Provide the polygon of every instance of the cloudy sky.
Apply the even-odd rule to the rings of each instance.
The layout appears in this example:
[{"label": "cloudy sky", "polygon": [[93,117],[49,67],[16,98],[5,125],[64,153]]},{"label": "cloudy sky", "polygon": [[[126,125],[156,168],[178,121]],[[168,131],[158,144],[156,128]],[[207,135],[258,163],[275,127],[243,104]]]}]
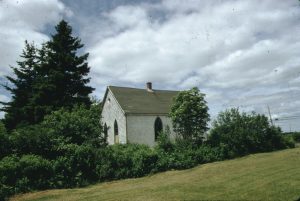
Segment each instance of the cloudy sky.
[{"label": "cloudy sky", "polygon": [[[91,0],[87,1],[73,0],[0,0],[0,82],[5,84],[5,75],[11,75],[10,65],[15,66],[24,45],[24,40],[33,41],[38,45],[48,40],[50,35],[54,32],[54,26],[62,19],[68,20],[74,30],[74,34],[80,37],[85,45],[82,51],[91,53],[88,61],[91,68],[91,85],[96,88],[94,95],[101,99],[107,85],[138,87],[143,88],[147,81],[152,81],[154,88],[180,90],[187,89],[196,86],[205,94],[210,108],[210,113],[213,119],[221,110],[232,107],[238,107],[242,110],[268,114],[268,105],[275,123],[287,131],[300,129],[300,2],[296,0],[190,0]],[[0,101],[8,101],[11,96],[0,87]]]}]

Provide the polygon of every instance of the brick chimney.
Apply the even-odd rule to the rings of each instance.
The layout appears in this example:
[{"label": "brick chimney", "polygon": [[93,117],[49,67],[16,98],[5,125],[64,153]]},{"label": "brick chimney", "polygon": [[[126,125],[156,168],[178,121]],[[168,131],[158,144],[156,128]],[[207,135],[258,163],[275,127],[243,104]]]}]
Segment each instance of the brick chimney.
[{"label": "brick chimney", "polygon": [[146,84],[146,88],[148,92],[153,92],[152,87],[152,83],[151,82],[147,82]]}]

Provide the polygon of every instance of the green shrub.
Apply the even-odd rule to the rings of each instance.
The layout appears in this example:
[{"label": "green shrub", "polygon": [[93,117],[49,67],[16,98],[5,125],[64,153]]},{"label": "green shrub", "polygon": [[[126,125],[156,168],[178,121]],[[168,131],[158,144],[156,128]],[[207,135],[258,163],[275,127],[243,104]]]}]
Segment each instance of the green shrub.
[{"label": "green shrub", "polygon": [[168,154],[169,153],[160,155],[166,157],[165,159],[162,160],[168,161],[167,169],[184,169],[193,167],[197,165],[197,161],[195,159],[195,151],[194,142],[189,139],[177,138],[173,144],[173,151]]},{"label": "green shrub", "polygon": [[53,177],[53,172],[51,162],[38,156],[34,155],[26,155],[19,157],[14,155],[8,156],[3,158],[0,162],[0,183],[1,187],[0,194],[3,199],[8,196],[16,193],[25,192],[36,189],[45,189],[51,187],[51,180]]},{"label": "green shrub", "polygon": [[46,158],[53,159],[57,157],[56,148],[63,140],[61,137],[51,134],[48,129],[40,125],[31,125],[33,126],[21,127],[23,128],[18,128],[15,130],[10,134],[11,138],[11,143],[13,148],[13,152],[17,154],[31,154],[40,155]]},{"label": "green shrub", "polygon": [[193,167],[199,164],[203,164],[205,163],[217,161],[226,159],[225,158],[225,156],[221,149],[217,147],[218,148],[213,148],[209,146],[205,146],[203,145],[196,148],[190,148],[179,150],[181,149],[175,149],[175,151],[169,153],[161,151],[157,151],[158,155],[158,160],[154,171],[159,172],[168,170],[173,169],[185,169]]},{"label": "green shrub", "polygon": [[202,146],[201,146],[195,150],[195,154],[196,160],[198,164],[202,164],[211,162],[223,160],[228,158],[227,151],[228,150],[224,147],[213,147],[204,145]]},{"label": "green shrub", "polygon": [[293,136],[294,141],[299,142],[300,142],[300,132],[295,132],[294,131]]},{"label": "green shrub", "polygon": [[241,156],[246,154],[259,152],[270,151],[285,148],[286,145],[282,136],[282,133],[279,127],[275,127],[270,125],[266,116],[253,113],[252,114],[240,113],[238,109],[232,109],[220,113],[217,118],[213,123],[212,128],[209,135],[208,140],[211,145],[215,147],[226,146],[228,150],[229,157]]},{"label": "green shrub", "polygon": [[158,160],[157,164],[155,168],[155,172],[165,171],[171,169],[184,169],[193,167],[199,164],[221,160],[226,159],[226,150],[222,147],[213,147],[206,145],[200,145],[188,139],[178,138],[174,142],[170,142],[171,145],[167,146],[172,148],[167,151],[161,147],[159,143],[155,148],[158,155]]},{"label": "green shrub", "polygon": [[98,178],[101,180],[118,179],[123,178],[138,177],[143,176],[150,173],[154,169],[158,159],[158,157],[154,150],[145,145],[141,145],[133,144],[123,145],[120,144],[107,147],[105,150],[99,150],[97,158],[97,165],[96,169],[97,169]]},{"label": "green shrub", "polygon": [[195,154],[194,150],[190,149],[186,149],[185,151],[176,151],[173,155],[173,161],[171,161],[169,168],[172,169],[185,169],[193,167],[197,165],[198,164],[196,160],[195,159]]},{"label": "green shrub", "polygon": [[100,181],[110,180],[115,178],[114,175],[115,170],[113,168],[112,170],[113,156],[113,152],[109,145],[108,147],[98,149],[96,155],[96,171],[97,177],[99,180]]},{"label": "green shrub", "polygon": [[51,162],[39,156],[33,155],[25,155],[20,158],[19,164],[20,166],[21,177],[18,182],[20,186],[17,185],[18,188],[23,188],[25,187],[20,185],[22,184],[26,185],[25,188],[32,189],[42,189],[49,188],[51,180],[53,176],[53,171]]},{"label": "green shrub", "polygon": [[[13,152],[20,155],[25,154],[34,154],[42,156],[49,159],[54,159],[65,154],[59,150],[60,146],[68,144],[88,145],[95,147],[105,146],[106,144],[105,139],[101,133],[102,132],[102,128],[99,122],[100,116],[99,105],[93,105],[89,109],[83,106],[77,107],[70,111],[62,109],[51,114],[45,117],[45,120],[40,124],[21,127],[14,130],[10,133],[10,141]],[[10,145],[4,137],[0,139],[0,143]],[[1,146],[1,148],[6,146]]]},{"label": "green shrub", "polygon": [[163,171],[171,169],[183,169],[195,166],[196,165],[196,161],[194,159],[194,152],[193,147],[194,143],[188,137],[188,139],[180,137],[175,140],[176,141],[171,141],[170,137],[170,133],[169,129],[165,129],[165,131],[160,133],[159,138],[158,136],[157,144],[155,147],[155,149],[158,155],[158,161],[154,171],[157,172]]},{"label": "green shrub", "polygon": [[90,183],[97,181],[97,176],[95,171],[96,169],[96,149],[90,146],[71,144],[63,145],[59,146],[59,151],[62,152],[59,157],[55,160],[53,162],[54,174],[55,172],[54,185],[56,187],[67,187],[84,186]]},{"label": "green shrub", "polygon": [[20,177],[20,169],[18,161],[19,163],[19,158],[15,156],[13,156],[7,157],[9,156],[5,157],[0,161],[0,199],[1,201],[10,196],[16,193],[15,186],[19,177]]},{"label": "green shrub", "polygon": [[157,162],[158,158],[157,154],[152,150],[145,146],[144,148],[140,148],[136,150],[137,151],[133,154],[132,161],[132,168],[133,174],[132,172],[133,177],[140,177],[150,173],[154,169]]},{"label": "green shrub", "polygon": [[10,186],[14,186],[19,178],[21,177],[21,173],[20,170],[21,170],[19,161],[20,159],[20,158],[14,155],[10,156],[8,156],[3,158],[0,162],[0,177],[1,181],[0,182],[4,185]]},{"label": "green shrub", "polygon": [[57,136],[63,138],[66,143],[71,144],[77,144],[79,145],[84,144],[88,144],[92,145],[96,147],[100,147],[106,144],[106,140],[102,132],[102,127],[100,122],[101,116],[100,118],[101,113],[99,105],[92,105],[91,108],[87,108],[84,106],[78,106],[74,108],[70,111],[65,109],[60,109],[45,117],[45,118],[41,125],[49,131],[52,135]]},{"label": "green shrub", "polygon": [[284,146],[290,148],[294,148],[295,146],[295,140],[293,135],[283,135],[283,142]]},{"label": "green shrub", "polygon": [[166,152],[170,152],[174,150],[174,142],[173,144],[170,138],[170,129],[171,128],[167,127],[166,126],[165,131],[160,132],[157,139],[157,143],[155,147],[155,149],[160,150]]}]

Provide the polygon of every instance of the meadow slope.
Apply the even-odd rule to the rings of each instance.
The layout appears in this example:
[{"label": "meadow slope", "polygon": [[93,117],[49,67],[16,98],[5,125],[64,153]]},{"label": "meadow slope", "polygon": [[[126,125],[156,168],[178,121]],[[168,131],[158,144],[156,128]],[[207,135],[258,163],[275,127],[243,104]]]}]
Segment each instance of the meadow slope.
[{"label": "meadow slope", "polygon": [[269,153],[264,153],[251,155],[237,159],[201,165],[191,169],[179,171],[170,171],[140,178],[101,183],[83,188],[42,191],[38,192],[15,196],[11,200],[16,201],[25,200],[46,201],[57,200],[62,200],[66,201],[75,200],[81,201],[86,200],[94,201],[99,200],[284,200],[284,201],[300,199],[300,148],[286,150]]}]

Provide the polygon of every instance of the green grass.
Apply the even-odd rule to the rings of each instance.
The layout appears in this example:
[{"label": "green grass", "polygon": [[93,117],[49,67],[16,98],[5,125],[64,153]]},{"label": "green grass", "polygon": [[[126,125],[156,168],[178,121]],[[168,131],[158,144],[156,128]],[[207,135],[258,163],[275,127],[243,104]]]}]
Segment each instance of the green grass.
[{"label": "green grass", "polygon": [[58,200],[87,200],[91,201],[98,200],[282,200],[286,201],[291,200],[298,200],[300,197],[300,148],[295,148],[276,152],[251,155],[237,159],[201,165],[191,169],[180,171],[170,171],[153,175],[147,177],[102,183],[84,188],[56,190],[51,190],[19,195],[11,199],[15,201],[24,200],[39,200],[43,201]]}]

